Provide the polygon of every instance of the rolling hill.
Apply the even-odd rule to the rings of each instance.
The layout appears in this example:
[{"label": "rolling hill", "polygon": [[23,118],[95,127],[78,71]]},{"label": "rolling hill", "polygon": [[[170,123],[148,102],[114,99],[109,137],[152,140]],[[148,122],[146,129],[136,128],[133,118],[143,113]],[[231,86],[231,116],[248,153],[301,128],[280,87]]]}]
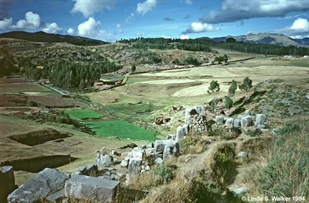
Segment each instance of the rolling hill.
[{"label": "rolling hill", "polygon": [[108,42],[105,42],[100,40],[92,39],[84,37],[67,35],[53,34],[46,33],[41,31],[39,32],[32,33],[21,31],[11,31],[13,32],[9,32],[0,34],[0,38],[9,38],[18,39],[36,42],[64,42],[76,45],[89,46],[93,46],[97,45],[108,44]]},{"label": "rolling hill", "polygon": [[217,42],[226,41],[226,39],[231,37],[235,39],[238,42],[242,42],[256,44],[272,44],[282,46],[308,46],[308,41],[306,38],[298,40],[293,39],[281,34],[265,33],[253,34],[251,33],[247,35],[232,36],[228,36],[212,38],[205,37],[199,38],[198,39],[212,40]]}]

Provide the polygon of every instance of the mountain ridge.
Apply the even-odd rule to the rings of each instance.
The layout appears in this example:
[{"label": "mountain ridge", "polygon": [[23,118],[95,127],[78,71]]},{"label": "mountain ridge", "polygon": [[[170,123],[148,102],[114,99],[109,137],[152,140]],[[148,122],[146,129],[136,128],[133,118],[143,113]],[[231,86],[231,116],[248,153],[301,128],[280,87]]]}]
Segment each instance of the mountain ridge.
[{"label": "mountain ridge", "polygon": [[76,45],[91,46],[106,44],[110,43],[108,42],[84,37],[67,35],[55,34],[46,33],[42,31],[32,33],[23,31],[11,31],[13,32],[2,33],[0,34],[0,38],[11,38],[25,40],[35,42],[63,42],[72,44]]},{"label": "mountain ridge", "polygon": [[298,39],[293,39],[289,37],[282,34],[268,33],[262,33],[254,34],[250,33],[246,35],[231,36],[231,35],[221,37],[217,37],[213,38],[206,37],[196,38],[199,39],[212,40],[217,42],[221,42],[221,41],[225,42],[228,38],[233,38],[238,42],[242,42],[256,44],[272,44],[282,46],[295,46],[299,47],[302,46],[307,47],[309,44],[309,40],[308,38]]}]

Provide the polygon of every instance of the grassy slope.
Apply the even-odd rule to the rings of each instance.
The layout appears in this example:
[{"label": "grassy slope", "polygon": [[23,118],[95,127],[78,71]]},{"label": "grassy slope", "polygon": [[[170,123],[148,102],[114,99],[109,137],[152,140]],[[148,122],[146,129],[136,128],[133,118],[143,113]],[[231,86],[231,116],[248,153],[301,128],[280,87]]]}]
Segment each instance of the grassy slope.
[{"label": "grassy slope", "polygon": [[99,119],[103,117],[103,115],[92,110],[82,109],[74,109],[66,111],[69,115],[70,116],[78,120],[93,119]]}]

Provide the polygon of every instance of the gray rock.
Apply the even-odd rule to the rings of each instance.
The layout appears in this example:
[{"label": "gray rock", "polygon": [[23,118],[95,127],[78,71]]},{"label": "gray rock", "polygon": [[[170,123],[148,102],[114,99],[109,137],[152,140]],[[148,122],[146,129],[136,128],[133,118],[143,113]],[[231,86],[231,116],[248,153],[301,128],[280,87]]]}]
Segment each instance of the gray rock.
[{"label": "gray rock", "polygon": [[118,188],[120,182],[111,180],[87,176],[79,175],[74,176],[65,182],[64,192],[66,197],[73,197],[79,199],[84,199],[86,200],[91,199],[102,202],[112,202],[114,199],[116,195]]},{"label": "gray rock", "polygon": [[264,125],[266,121],[266,116],[263,114],[257,114],[256,117],[256,126],[260,125]]},{"label": "gray rock", "polygon": [[148,148],[153,148],[154,146],[154,144],[152,143],[150,143],[145,146]]},{"label": "gray rock", "polygon": [[246,110],[245,112],[245,116],[251,115],[251,111],[250,110]]},{"label": "gray rock", "polygon": [[104,155],[102,154],[98,157],[97,158],[95,162],[96,167],[97,165],[98,170],[102,170],[105,167],[111,166],[113,163],[113,157],[109,155]]},{"label": "gray rock", "polygon": [[249,190],[249,188],[245,187],[240,187],[242,188],[238,188],[233,191],[234,193],[238,195],[241,194],[247,193]]},{"label": "gray rock", "polygon": [[233,128],[234,126],[234,118],[227,118],[225,124],[228,128]]},{"label": "gray rock", "polygon": [[176,141],[171,141],[173,142],[168,142],[170,143],[166,144],[163,154],[163,159],[166,159],[172,156],[177,156],[179,153],[179,143]]},{"label": "gray rock", "polygon": [[240,120],[238,119],[234,119],[234,125],[233,123],[234,126],[232,127],[236,128],[240,128],[241,124]]},{"label": "gray rock", "polygon": [[121,167],[127,167],[128,165],[128,161],[126,160],[122,160],[120,164]]},{"label": "gray rock", "polygon": [[225,120],[224,116],[216,116],[214,120],[217,124],[218,123],[223,124]]},{"label": "gray rock", "polygon": [[236,157],[239,158],[243,157],[247,157],[248,154],[245,152],[242,151],[238,153]]},{"label": "gray rock", "polygon": [[156,139],[154,148],[156,152],[163,152],[166,144],[167,144],[173,140],[157,140]]},{"label": "gray rock", "polygon": [[185,123],[190,124],[190,120],[193,115],[199,115],[206,116],[206,111],[204,107],[202,106],[190,106],[192,107],[187,107],[185,111]]},{"label": "gray rock", "polygon": [[57,202],[63,198],[64,196],[64,189],[60,190],[46,197],[46,201],[47,200],[50,202]]},{"label": "gray rock", "polygon": [[[49,195],[54,193],[62,189],[64,189],[63,188],[68,177],[63,173],[62,173],[55,169],[46,168],[42,171],[41,171],[22,185],[8,196],[8,202],[11,203],[30,203],[35,202],[41,199],[45,198]],[[77,176],[79,175],[74,175],[73,178]]]},{"label": "gray rock", "polygon": [[131,152],[123,152],[122,151],[121,156],[126,156],[124,157],[129,156],[127,155]]},{"label": "gray rock", "polygon": [[185,126],[178,126],[176,132],[176,141],[183,139],[186,134],[187,131],[188,133],[187,125]]},{"label": "gray rock", "polygon": [[244,128],[251,126],[252,126],[252,121],[253,123],[252,118],[252,116],[248,115],[243,117],[242,116],[241,123],[241,127]]},{"label": "gray rock", "polygon": [[129,164],[128,169],[128,173],[132,176],[136,176],[140,174],[141,168],[142,159],[138,158],[131,158]]},{"label": "gray rock", "polygon": [[16,189],[15,186],[15,179],[13,171],[13,167],[11,166],[2,166],[4,167],[0,167],[0,202],[6,202],[7,198],[8,195]]},{"label": "gray rock", "polygon": [[157,158],[155,161],[156,164],[163,164],[163,162],[164,162],[162,158]]}]

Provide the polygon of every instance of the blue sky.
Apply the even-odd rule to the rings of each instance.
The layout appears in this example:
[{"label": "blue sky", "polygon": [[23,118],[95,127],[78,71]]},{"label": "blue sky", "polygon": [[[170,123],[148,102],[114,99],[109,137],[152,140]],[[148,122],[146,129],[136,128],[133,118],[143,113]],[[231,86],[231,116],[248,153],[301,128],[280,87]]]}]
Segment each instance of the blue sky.
[{"label": "blue sky", "polygon": [[198,38],[199,37],[218,37],[230,35],[244,35],[250,33],[270,32],[284,34],[293,38],[309,37],[309,0],[197,0],[0,0],[0,33],[17,30],[30,32],[43,31],[49,33],[65,34],[81,36],[103,40],[112,42],[120,39],[142,37]]}]

